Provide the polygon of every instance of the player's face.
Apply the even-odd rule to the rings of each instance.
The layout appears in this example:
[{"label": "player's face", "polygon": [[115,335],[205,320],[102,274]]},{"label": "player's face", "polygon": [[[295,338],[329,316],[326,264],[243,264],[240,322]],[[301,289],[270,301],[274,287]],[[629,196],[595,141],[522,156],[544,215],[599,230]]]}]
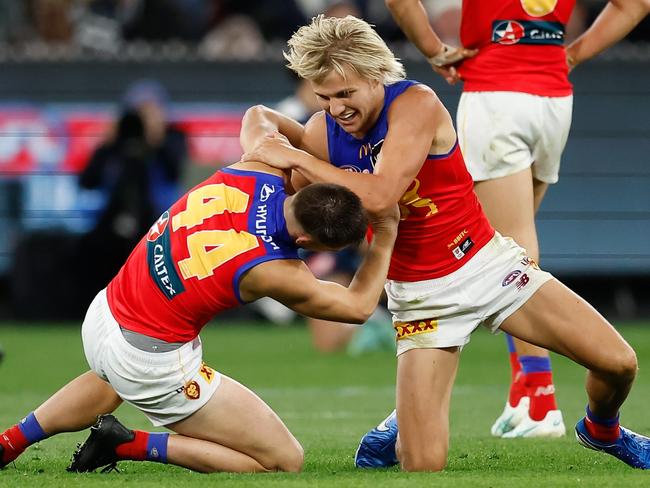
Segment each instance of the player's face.
[{"label": "player's face", "polygon": [[374,124],[378,118],[383,106],[384,96],[384,86],[380,82],[363,78],[347,67],[343,76],[332,70],[321,82],[311,82],[313,90],[322,109],[329,113],[342,128],[346,132],[357,138],[363,137]]}]

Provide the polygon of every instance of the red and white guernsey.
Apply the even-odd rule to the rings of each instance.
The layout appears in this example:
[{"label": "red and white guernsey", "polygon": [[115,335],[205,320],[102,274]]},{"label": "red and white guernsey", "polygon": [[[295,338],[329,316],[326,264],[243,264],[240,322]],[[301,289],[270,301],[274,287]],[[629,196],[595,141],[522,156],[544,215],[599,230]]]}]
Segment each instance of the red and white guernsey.
[{"label": "red and white guernsey", "polygon": [[191,190],[162,215],[136,247],[120,271],[107,287],[108,304],[115,319],[123,328],[169,342],[189,342],[197,336],[204,325],[217,313],[240,304],[239,281],[243,273],[259,263],[275,259],[298,259],[297,249],[288,234],[282,206],[286,198],[283,179],[271,174],[225,168]]},{"label": "red and white guernsey", "polygon": [[[466,167],[457,142],[448,154],[429,155],[400,201],[401,220],[387,278],[400,281],[418,281],[442,277],[458,269],[493,237],[494,231],[488,222],[473,191],[473,181]],[[384,107],[376,123],[363,139],[357,139],[348,134],[328,114],[326,118],[327,124],[329,159],[332,164],[349,171],[371,173],[388,130],[387,111],[394,99],[417,82],[404,80],[385,87]]]},{"label": "red and white guernsey", "polygon": [[463,0],[461,28],[461,40],[464,47],[479,50],[477,56],[464,60],[458,71],[464,81],[464,91],[512,91],[552,97],[569,96],[572,92],[572,86],[568,79],[568,71],[564,46],[564,31],[575,5],[575,0]]}]

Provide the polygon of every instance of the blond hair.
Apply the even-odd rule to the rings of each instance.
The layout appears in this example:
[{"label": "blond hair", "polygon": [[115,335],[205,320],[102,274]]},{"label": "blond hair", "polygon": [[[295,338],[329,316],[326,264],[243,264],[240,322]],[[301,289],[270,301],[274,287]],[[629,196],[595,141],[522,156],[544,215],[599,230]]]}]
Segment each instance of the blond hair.
[{"label": "blond hair", "polygon": [[283,53],[288,62],[287,66],[302,78],[320,83],[332,70],[344,77],[344,67],[349,67],[363,78],[378,81],[386,85],[405,79],[405,71],[403,65],[394,55],[370,24],[360,19],[349,15],[343,18],[328,18],[321,14],[313,18],[311,24],[302,27],[288,40],[288,50]]}]

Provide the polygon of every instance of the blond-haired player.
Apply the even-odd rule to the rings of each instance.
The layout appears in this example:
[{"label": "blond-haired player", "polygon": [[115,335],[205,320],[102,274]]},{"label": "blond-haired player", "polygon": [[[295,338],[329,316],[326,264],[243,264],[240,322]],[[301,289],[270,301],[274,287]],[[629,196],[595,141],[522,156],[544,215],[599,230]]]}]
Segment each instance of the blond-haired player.
[{"label": "blond-haired player", "polygon": [[241,140],[248,160],[258,159],[295,173],[294,184],[300,186],[310,182],[333,182],[347,186],[360,196],[365,207],[373,211],[399,203],[402,217],[385,288],[397,336],[397,406],[395,414],[364,436],[356,456],[356,466],[387,466],[399,462],[406,471],[440,470],[446,465],[449,437],[449,404],[461,350],[476,327],[483,325],[493,331],[499,330],[569,357],[587,368],[588,413],[576,428],[582,443],[592,448],[601,449],[636,467],[649,467],[650,440],[618,427],[618,413],[638,369],[635,353],[610,324],[587,303],[535,264],[515,242],[494,232],[480,206],[462,156],[450,116],[432,90],[417,82],[405,80],[403,67],[369,24],[357,18],[328,19],[318,16],[291,36],[285,56],[291,69],[310,81],[323,110],[312,117],[305,126],[260,105],[248,111],[244,119]]}]

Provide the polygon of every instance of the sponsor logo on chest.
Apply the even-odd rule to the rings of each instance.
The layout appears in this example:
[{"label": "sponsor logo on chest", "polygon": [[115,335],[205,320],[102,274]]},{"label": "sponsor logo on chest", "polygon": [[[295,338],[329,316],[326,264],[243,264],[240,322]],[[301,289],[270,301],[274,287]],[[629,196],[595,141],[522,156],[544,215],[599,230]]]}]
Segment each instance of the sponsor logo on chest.
[{"label": "sponsor logo on chest", "polygon": [[494,20],[492,26],[492,42],[504,45],[523,44],[534,44],[563,45],[564,41],[564,25],[558,22],[518,20]]}]

